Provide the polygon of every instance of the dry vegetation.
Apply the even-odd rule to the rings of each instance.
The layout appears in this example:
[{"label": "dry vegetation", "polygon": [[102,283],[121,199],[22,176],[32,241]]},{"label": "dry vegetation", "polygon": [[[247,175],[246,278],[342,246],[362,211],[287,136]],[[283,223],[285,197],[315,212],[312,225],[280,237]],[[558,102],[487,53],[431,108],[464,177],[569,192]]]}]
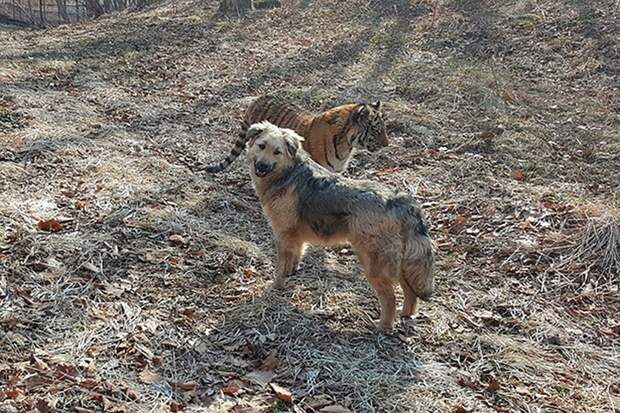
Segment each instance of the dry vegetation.
[{"label": "dry vegetation", "polygon": [[[496,1],[452,0],[404,1],[285,1],[282,8],[255,12],[240,20],[216,16],[217,1],[166,1],[146,10],[109,15],[94,21],[40,31],[0,29],[0,412],[306,411],[535,412],[620,412],[619,224],[620,182],[618,7],[615,1]],[[376,335],[371,322],[378,317],[378,304],[347,249],[312,249],[285,294],[267,294],[273,259],[270,234],[241,161],[218,177],[195,173],[195,166],[221,158],[236,135],[239,115],[250,97],[268,92],[282,94],[314,110],[351,100],[383,99],[393,145],[374,157],[359,152],[348,174],[382,181],[417,192],[429,216],[438,250],[438,295],[414,319],[400,323],[393,334]]]}]

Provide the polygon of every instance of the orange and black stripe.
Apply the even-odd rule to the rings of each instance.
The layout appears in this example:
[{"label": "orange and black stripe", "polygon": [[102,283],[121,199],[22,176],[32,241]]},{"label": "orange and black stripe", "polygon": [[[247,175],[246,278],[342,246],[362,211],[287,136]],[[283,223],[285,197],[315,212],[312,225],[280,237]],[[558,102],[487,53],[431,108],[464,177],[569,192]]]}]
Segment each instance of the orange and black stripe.
[{"label": "orange and black stripe", "polygon": [[280,98],[272,96],[263,96],[258,98],[248,107],[241,125],[241,131],[229,155],[222,161],[215,165],[206,167],[206,172],[215,173],[222,171],[238,158],[247,144],[247,130],[253,124],[263,121],[268,121],[279,127],[291,129],[304,138],[303,147],[317,163],[335,172],[342,172],[350,158],[354,146],[375,150],[388,144],[387,137],[384,124],[380,114],[380,103],[369,105],[361,103],[345,104],[318,114],[308,112]]},{"label": "orange and black stripe", "polygon": [[280,127],[289,128],[294,130],[299,133],[297,128],[304,123],[304,119],[313,117],[310,113],[304,111],[297,107],[278,98],[271,96],[262,96],[255,100],[248,108],[241,125],[241,131],[231,151],[227,157],[216,165],[208,166],[203,170],[210,173],[218,173],[225,169],[237,159],[243,151],[247,143],[246,131],[253,124],[266,120]]}]

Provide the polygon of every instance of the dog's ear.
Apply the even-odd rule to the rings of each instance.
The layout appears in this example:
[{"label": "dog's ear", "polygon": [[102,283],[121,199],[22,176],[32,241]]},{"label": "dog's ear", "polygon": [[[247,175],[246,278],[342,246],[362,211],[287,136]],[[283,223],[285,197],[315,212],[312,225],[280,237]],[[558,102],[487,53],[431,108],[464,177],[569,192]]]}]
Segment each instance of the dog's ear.
[{"label": "dog's ear", "polygon": [[370,112],[366,104],[359,104],[354,110],[352,114],[352,118],[353,122],[362,124],[366,123],[369,117]]},{"label": "dog's ear", "polygon": [[282,130],[284,133],[285,142],[287,150],[291,157],[294,158],[301,147],[301,143],[305,139],[299,135],[294,131],[290,129],[283,129]]},{"label": "dog's ear", "polygon": [[256,123],[251,125],[246,132],[246,141],[248,145],[248,147],[251,147],[259,136],[263,133],[268,126],[265,122],[259,122],[261,123]]}]

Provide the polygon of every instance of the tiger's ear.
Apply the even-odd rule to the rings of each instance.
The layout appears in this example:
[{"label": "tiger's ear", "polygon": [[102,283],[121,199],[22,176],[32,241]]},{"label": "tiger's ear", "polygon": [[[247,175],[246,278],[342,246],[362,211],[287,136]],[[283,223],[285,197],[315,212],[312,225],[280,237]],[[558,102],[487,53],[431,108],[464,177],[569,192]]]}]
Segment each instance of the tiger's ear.
[{"label": "tiger's ear", "polygon": [[369,116],[370,112],[366,104],[361,104],[356,108],[355,108],[352,114],[352,120],[357,123],[363,123],[367,121]]},{"label": "tiger's ear", "polygon": [[259,122],[261,123],[256,123],[251,125],[246,132],[246,142],[248,143],[248,147],[252,146],[258,137],[267,129],[268,125],[264,122]]},{"label": "tiger's ear", "polygon": [[294,131],[290,129],[283,128],[282,130],[284,133],[284,138],[287,150],[290,156],[294,158],[301,147],[301,143],[305,139],[299,135]]},{"label": "tiger's ear", "polygon": [[372,108],[378,111],[381,110],[382,107],[382,103],[379,99],[375,104],[371,104]]}]

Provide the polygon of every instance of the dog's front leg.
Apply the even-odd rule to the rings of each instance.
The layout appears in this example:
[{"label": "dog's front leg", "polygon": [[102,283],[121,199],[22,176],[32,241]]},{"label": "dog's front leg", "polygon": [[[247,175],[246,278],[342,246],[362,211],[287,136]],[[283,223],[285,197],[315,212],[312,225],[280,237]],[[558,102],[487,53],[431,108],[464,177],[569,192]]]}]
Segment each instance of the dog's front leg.
[{"label": "dog's front leg", "polygon": [[288,277],[297,269],[302,252],[302,244],[298,241],[294,239],[281,238],[276,242],[278,254],[276,274],[273,288],[280,288],[284,286]]}]

